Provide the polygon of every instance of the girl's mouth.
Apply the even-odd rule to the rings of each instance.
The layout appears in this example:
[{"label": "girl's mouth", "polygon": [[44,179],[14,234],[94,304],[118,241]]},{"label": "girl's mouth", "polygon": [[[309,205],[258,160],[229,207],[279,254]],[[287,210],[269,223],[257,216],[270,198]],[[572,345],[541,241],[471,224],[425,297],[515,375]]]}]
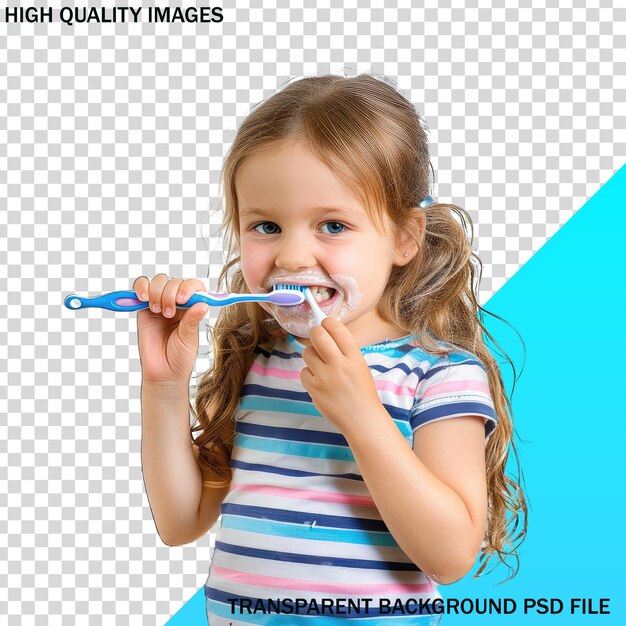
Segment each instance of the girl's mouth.
[{"label": "girl's mouth", "polygon": [[[349,313],[357,307],[361,299],[361,295],[355,279],[350,276],[338,274],[327,277],[318,276],[313,272],[303,274],[282,276],[278,279],[274,278],[269,284],[269,288],[285,285],[293,285],[299,288],[308,287],[319,306],[325,315],[343,321]],[[302,303],[294,306],[280,306],[272,304],[261,303],[261,306],[273,316],[281,327],[289,333],[299,337],[307,338],[312,328],[315,324],[315,317],[309,304],[306,300]],[[317,280],[327,284],[316,285]],[[330,286],[331,281],[334,286]]]},{"label": "girl's mouth", "polygon": [[[325,315],[344,321],[350,313],[358,307],[362,297],[355,279],[350,276],[339,274],[329,274],[328,278],[324,275],[312,271],[298,274],[285,275],[278,277],[274,277],[258,290],[264,291],[284,285],[293,285],[299,288],[308,287],[319,306]],[[310,304],[306,300],[299,305],[283,306],[262,302],[260,306],[272,315],[281,327],[289,333],[299,337],[307,338],[316,321]],[[316,280],[323,284],[315,284]]]},{"label": "girl's mouth", "polygon": [[[339,291],[333,288],[325,286],[318,286],[310,285],[309,287],[316,301],[322,310],[329,310],[334,307],[342,295]],[[284,307],[285,313],[301,314],[310,313],[311,309],[309,303],[305,300],[302,304],[289,307]]]}]

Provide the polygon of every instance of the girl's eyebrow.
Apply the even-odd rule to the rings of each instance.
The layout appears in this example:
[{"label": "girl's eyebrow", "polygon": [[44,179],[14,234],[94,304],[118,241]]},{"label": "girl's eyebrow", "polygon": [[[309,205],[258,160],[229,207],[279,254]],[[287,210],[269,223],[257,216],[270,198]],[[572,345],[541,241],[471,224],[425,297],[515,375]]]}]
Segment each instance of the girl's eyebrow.
[{"label": "girl's eyebrow", "polygon": [[239,213],[240,217],[262,216],[266,214],[263,210],[257,208],[252,207],[248,208],[240,208]]},{"label": "girl's eyebrow", "polygon": [[[313,216],[318,214],[331,212],[347,214],[355,218],[364,212],[356,207],[344,206],[316,206],[305,211]],[[264,216],[273,214],[272,209],[265,209],[254,207],[242,207],[239,212],[240,217],[245,217]]]}]

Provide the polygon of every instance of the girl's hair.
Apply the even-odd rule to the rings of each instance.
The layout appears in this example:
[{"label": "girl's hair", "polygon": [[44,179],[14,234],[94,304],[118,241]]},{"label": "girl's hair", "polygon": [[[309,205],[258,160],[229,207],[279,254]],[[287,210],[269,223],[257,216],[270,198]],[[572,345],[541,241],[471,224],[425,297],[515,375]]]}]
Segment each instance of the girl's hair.
[{"label": "girl's hair", "polygon": [[[512,411],[498,364],[485,344],[483,333],[493,340],[482,322],[484,310],[477,297],[482,265],[471,245],[474,227],[467,212],[452,204],[434,203],[421,210],[417,205],[430,194],[430,166],[426,127],[411,103],[386,78],[366,73],[355,77],[324,75],[296,80],[253,109],[241,125],[227,155],[220,180],[224,190],[224,220],[222,228],[228,256],[217,282],[226,292],[248,292],[240,267],[238,204],[235,182],[239,167],[251,156],[281,148],[289,142],[300,142],[339,177],[362,203],[374,223],[381,223],[383,213],[417,241],[419,252],[407,266],[394,267],[378,305],[380,316],[404,330],[423,338],[425,350],[438,355],[451,351],[428,339],[429,334],[474,353],[485,366],[499,422],[486,445],[486,474],[488,489],[488,522],[482,548],[480,575],[494,554],[504,564],[508,555],[516,559],[515,575],[519,567],[516,549],[526,536],[527,512],[519,463],[513,440]],[[231,475],[226,462],[232,448],[233,420],[255,347],[287,334],[257,303],[222,308],[211,332],[213,361],[210,368],[202,377],[196,390],[194,419],[190,432],[203,431],[195,440],[200,465],[216,478],[216,485]],[[514,452],[520,484],[508,477],[505,471],[510,448]],[[473,230],[471,238],[466,235],[467,224]]]}]

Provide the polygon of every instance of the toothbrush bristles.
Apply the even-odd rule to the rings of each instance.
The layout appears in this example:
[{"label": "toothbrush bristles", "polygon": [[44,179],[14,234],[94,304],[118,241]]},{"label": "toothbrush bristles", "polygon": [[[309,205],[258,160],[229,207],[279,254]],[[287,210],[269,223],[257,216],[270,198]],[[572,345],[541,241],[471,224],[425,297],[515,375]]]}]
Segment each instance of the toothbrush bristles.
[{"label": "toothbrush bristles", "polygon": [[284,289],[289,290],[295,290],[303,292],[306,288],[307,287],[303,285],[285,284],[275,284],[271,287],[273,291]]},{"label": "toothbrush bristles", "polygon": [[321,324],[326,315],[321,308],[315,298],[309,286],[305,285],[285,284],[276,284],[272,286],[272,290],[275,291],[283,289],[288,290],[296,290],[304,293],[305,298],[313,312],[317,324]]}]

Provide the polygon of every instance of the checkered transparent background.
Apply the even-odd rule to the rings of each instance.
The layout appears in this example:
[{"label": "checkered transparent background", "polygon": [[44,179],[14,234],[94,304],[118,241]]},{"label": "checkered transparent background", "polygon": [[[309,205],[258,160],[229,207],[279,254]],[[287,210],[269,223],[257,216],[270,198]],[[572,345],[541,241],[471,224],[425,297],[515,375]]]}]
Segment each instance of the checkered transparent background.
[{"label": "checkered transparent background", "polygon": [[[425,117],[429,127],[438,198],[466,207],[475,223],[475,246],[484,261],[483,303],[623,165],[626,157],[625,9],[610,8],[608,1],[573,9],[573,2],[526,0],[509,9],[502,0],[480,9],[477,1],[430,0],[420,7],[407,0],[394,7],[363,8],[364,2],[316,0],[300,2],[257,0],[247,3],[225,3],[223,24],[25,24],[0,23],[0,600],[0,612],[13,624],[163,624],[206,580],[214,534],[185,547],[167,548],[158,539],[144,490],[140,461],[140,377],[135,315],[96,310],[72,312],[61,305],[67,293],[96,294],[130,287],[136,276],[158,274],[204,277],[212,288],[222,260],[216,228],[219,220],[218,178],[222,160],[238,125],[252,107],[293,78],[317,74],[374,72],[392,77]],[[206,370],[208,342],[203,331],[197,373]]]}]

